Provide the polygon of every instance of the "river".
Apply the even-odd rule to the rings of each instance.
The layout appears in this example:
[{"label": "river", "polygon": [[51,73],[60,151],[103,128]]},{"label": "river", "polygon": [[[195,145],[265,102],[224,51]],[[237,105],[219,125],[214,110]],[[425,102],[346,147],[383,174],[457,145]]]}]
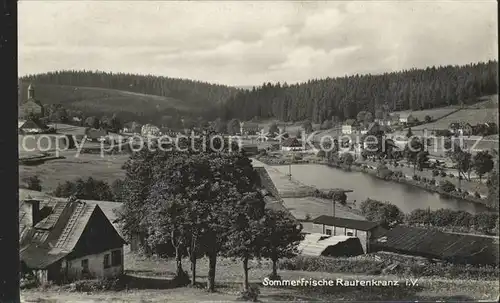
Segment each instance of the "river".
[{"label": "river", "polygon": [[[399,207],[404,213],[408,213],[416,209],[425,209],[429,208],[432,210],[443,208],[466,211],[474,214],[478,212],[487,211],[486,207],[482,205],[452,198],[441,197],[439,194],[430,192],[405,184],[381,180],[373,176],[359,172],[349,172],[339,169],[317,164],[302,164],[298,165],[292,165],[292,177],[303,184],[322,189],[331,188],[340,188],[353,190],[354,192],[348,194],[348,201],[356,200],[357,206],[363,201],[369,198],[383,201],[387,201]],[[282,166],[276,166],[272,166],[284,174],[288,174],[288,165]]]}]

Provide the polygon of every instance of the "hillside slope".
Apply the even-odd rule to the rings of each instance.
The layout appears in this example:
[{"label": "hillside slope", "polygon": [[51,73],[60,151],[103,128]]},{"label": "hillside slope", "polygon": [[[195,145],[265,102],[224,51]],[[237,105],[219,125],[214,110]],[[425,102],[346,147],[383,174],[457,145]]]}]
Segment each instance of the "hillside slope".
[{"label": "hillside slope", "polygon": [[[80,110],[87,115],[94,115],[99,116],[116,114],[125,120],[134,119],[141,120],[145,122],[158,119],[163,115],[170,114],[174,111],[185,113],[201,114],[203,110],[198,104],[194,104],[170,97],[157,96],[112,89],[99,88],[62,85],[40,84],[35,84],[36,96],[44,105],[53,104],[60,104],[67,108]],[[21,87],[21,100],[26,100],[28,83],[23,83]]]}]

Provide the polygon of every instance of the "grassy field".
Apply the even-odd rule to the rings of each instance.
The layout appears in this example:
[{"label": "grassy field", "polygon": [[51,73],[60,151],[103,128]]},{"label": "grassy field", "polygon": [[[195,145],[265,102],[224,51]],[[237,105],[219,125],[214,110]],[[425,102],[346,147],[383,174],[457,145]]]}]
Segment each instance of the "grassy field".
[{"label": "grassy field", "polygon": [[[250,267],[249,278],[251,283],[259,287],[261,293],[258,299],[262,302],[285,302],[302,301],[313,302],[410,300],[429,301],[446,300],[457,301],[493,299],[498,296],[499,290],[498,281],[472,281],[437,279],[419,279],[416,286],[405,286],[405,280],[394,276],[353,275],[336,273],[292,271],[282,270],[278,272],[283,279],[291,280],[310,279],[320,280],[324,279],[365,280],[400,281],[400,286],[384,287],[351,287],[335,286],[313,287],[292,287],[266,286],[262,284],[264,278],[271,273],[271,264],[267,261],[250,261]],[[156,286],[146,289],[132,289],[120,292],[72,293],[51,288],[47,291],[31,290],[22,292],[22,296],[25,301],[38,302],[206,302],[236,302],[243,278],[243,274],[241,262],[228,259],[218,259],[216,277],[217,292],[211,294],[202,289],[206,280],[208,269],[208,263],[206,259],[200,259],[197,264],[198,280],[200,284],[200,288],[185,287],[181,288],[169,288],[168,285],[175,272],[175,262],[171,260],[162,260],[154,258],[145,258],[134,254],[126,253],[125,258],[126,274],[130,275],[137,279],[142,279],[147,284]],[[185,259],[183,265],[184,269],[189,269],[189,263]]]},{"label": "grassy field", "polygon": [[[111,89],[61,85],[35,84],[36,92],[36,97],[44,104],[61,104],[64,106],[86,111],[103,115],[111,115],[114,113],[127,113],[136,115],[139,109],[144,114],[149,114],[171,108],[175,108],[182,111],[201,111],[202,108],[175,98],[143,94]],[[27,89],[28,83],[23,83],[22,92],[22,100],[26,99]]]},{"label": "grassy field", "polygon": [[460,122],[469,123],[473,125],[480,123],[491,122],[498,123],[498,113],[496,110],[485,108],[481,108],[477,109],[463,109],[444,118],[434,122],[427,124],[421,125],[411,128],[417,130],[426,128],[429,129],[448,129],[450,124],[454,122]]},{"label": "grassy field", "polygon": [[124,177],[124,172],[121,168],[128,158],[128,155],[106,155],[103,157],[93,154],[83,154],[76,156],[74,150],[60,153],[66,157],[63,159],[52,160],[36,166],[19,166],[19,176],[21,181],[25,178],[30,176],[37,175],[42,182],[42,190],[48,192],[54,190],[58,184],[67,181],[71,181],[77,178],[86,178],[91,177],[111,183],[118,178]]},{"label": "grassy field", "polygon": [[444,116],[458,109],[458,106],[451,106],[447,107],[433,109],[429,109],[414,111],[408,111],[410,110],[395,112],[393,113],[398,115],[411,112],[412,116],[416,118],[420,121],[425,121],[425,117],[428,115],[429,116],[433,119],[439,119]]}]

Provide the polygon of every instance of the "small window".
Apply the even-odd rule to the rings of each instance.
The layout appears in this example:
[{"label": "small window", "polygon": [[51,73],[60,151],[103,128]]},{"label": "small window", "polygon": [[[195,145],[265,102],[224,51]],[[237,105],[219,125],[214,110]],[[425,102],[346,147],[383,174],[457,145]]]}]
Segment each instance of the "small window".
[{"label": "small window", "polygon": [[328,235],[332,235],[332,230],[330,229],[326,229],[326,234]]},{"label": "small window", "polygon": [[104,268],[109,268],[111,265],[110,258],[110,254],[105,254],[104,256],[104,260],[103,262]]},{"label": "small window", "polygon": [[347,236],[353,236],[353,233],[351,232],[347,232]]},{"label": "small window", "polygon": [[111,259],[112,266],[117,266],[121,265],[122,261],[121,252],[120,250],[116,250],[112,252]]}]

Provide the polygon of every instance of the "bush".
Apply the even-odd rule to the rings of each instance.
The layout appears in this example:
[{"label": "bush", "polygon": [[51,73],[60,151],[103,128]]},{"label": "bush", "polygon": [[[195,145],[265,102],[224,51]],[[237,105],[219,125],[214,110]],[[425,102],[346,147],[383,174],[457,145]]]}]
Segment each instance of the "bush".
[{"label": "bush", "polygon": [[447,175],[445,171],[443,170],[440,171],[440,176],[442,177],[446,177]]},{"label": "bush", "polygon": [[34,190],[36,191],[40,191],[42,190],[41,181],[37,175],[36,175],[28,177],[24,180],[26,189]]},{"label": "bush", "polygon": [[125,289],[126,285],[125,281],[123,277],[117,278],[104,279],[92,280],[79,280],[74,282],[69,285],[69,291],[80,292],[90,292],[105,291],[110,290],[117,291]]},{"label": "bush", "polygon": [[480,196],[479,192],[476,191],[474,194],[475,197],[477,198],[481,198],[481,194]]},{"label": "bush", "polygon": [[461,175],[459,175],[458,179],[461,180],[463,180],[463,176]]},{"label": "bush", "polygon": [[319,152],[318,150],[317,157],[319,157],[323,158],[327,155],[326,154],[324,150],[320,150]]},{"label": "bush", "polygon": [[455,176],[451,173],[449,174],[448,175],[449,178],[454,178]]},{"label": "bush", "polygon": [[418,181],[418,176],[417,175],[413,175],[412,178],[414,181]]},{"label": "bush", "polygon": [[462,192],[461,188],[458,188],[456,189],[458,193],[461,193]]},{"label": "bush", "polygon": [[427,183],[427,181],[428,181],[426,177],[422,177],[421,181],[425,183]]},{"label": "bush", "polygon": [[260,291],[258,287],[254,285],[251,285],[248,290],[242,290],[238,299],[240,300],[247,301],[258,302],[258,297],[260,293]]},{"label": "bush", "polygon": [[447,181],[442,182],[440,186],[443,191],[447,193],[449,193],[455,190],[455,185],[449,181],[445,180]]},{"label": "bush", "polygon": [[463,193],[466,197],[467,196],[471,194],[467,191],[465,190],[464,189]]},{"label": "bush", "polygon": [[439,170],[435,169],[432,171],[432,175],[435,177],[439,176],[440,174]]},{"label": "bush", "polygon": [[429,180],[429,184],[434,185],[436,185],[436,180],[433,178]]}]

